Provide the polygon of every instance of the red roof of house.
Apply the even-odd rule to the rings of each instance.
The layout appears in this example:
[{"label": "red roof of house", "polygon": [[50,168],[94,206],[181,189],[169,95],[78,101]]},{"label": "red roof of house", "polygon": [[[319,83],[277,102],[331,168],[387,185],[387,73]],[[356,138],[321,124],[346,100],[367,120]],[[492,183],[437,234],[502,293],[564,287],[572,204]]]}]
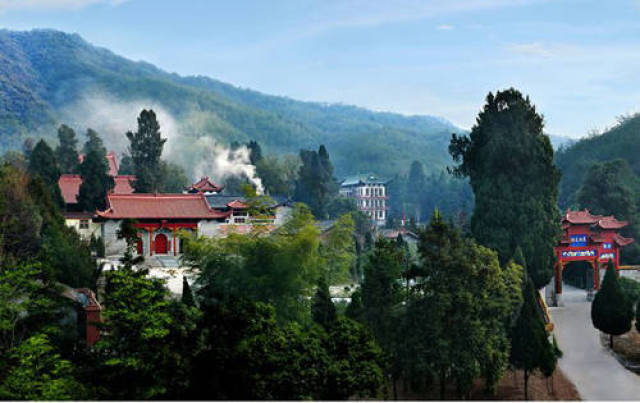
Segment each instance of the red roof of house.
[{"label": "red roof of house", "polygon": [[590,213],[588,209],[586,209],[581,211],[577,211],[567,210],[563,217],[562,221],[566,221],[572,224],[594,224],[604,217],[601,215],[594,215]]},{"label": "red roof of house", "polygon": [[635,240],[632,238],[627,238],[622,236],[618,234],[615,234],[614,239],[615,242],[620,246],[625,246],[630,244],[634,242]]},{"label": "red roof of house", "polygon": [[118,176],[119,166],[116,155],[114,151],[110,151],[106,156],[109,166],[109,175],[114,177]]},{"label": "red roof of house", "polygon": [[200,192],[220,192],[223,188],[223,186],[217,184],[210,180],[211,179],[207,176],[201,178],[198,182],[194,183],[188,190],[196,190]]},{"label": "red roof of house", "polygon": [[600,228],[605,229],[619,229],[623,228],[628,225],[628,221],[619,221],[612,216],[608,216],[601,219],[599,220],[597,224]]},{"label": "red roof of house", "polygon": [[62,196],[66,204],[73,204],[77,203],[77,198],[79,191],[80,186],[82,182],[80,175],[65,174],[60,176],[58,183]]},{"label": "red roof of house", "polygon": [[[66,204],[73,204],[77,203],[77,198],[82,181],[81,175],[65,174],[60,176],[58,183],[62,196]],[[123,175],[114,177],[115,186],[112,193],[121,194],[126,194],[133,193],[134,190],[130,184],[130,181],[134,180],[136,176],[130,175]]]},{"label": "red roof of house", "polygon": [[120,194],[129,194],[134,192],[131,182],[136,179],[135,175],[119,175],[114,177],[115,187],[114,185],[113,193]]},{"label": "red roof of house", "polygon": [[158,219],[185,219],[189,218],[200,219],[215,219],[227,217],[231,212],[221,212],[211,209],[208,205],[204,195],[200,194],[134,194],[108,194],[108,206],[107,210],[97,212],[98,216],[105,218],[118,219],[126,218],[141,219],[149,218]]},{"label": "red roof of house", "polygon": [[227,206],[231,208],[242,209],[247,208],[248,206],[248,205],[239,200],[235,200],[228,203]]},{"label": "red roof of house", "polygon": [[[109,171],[108,170],[109,175],[114,177],[118,175],[119,167],[118,160],[117,162],[117,157],[114,151],[111,151],[105,155],[105,157],[108,161]],[[84,163],[85,155],[83,154],[78,154],[78,159],[80,163]]]}]

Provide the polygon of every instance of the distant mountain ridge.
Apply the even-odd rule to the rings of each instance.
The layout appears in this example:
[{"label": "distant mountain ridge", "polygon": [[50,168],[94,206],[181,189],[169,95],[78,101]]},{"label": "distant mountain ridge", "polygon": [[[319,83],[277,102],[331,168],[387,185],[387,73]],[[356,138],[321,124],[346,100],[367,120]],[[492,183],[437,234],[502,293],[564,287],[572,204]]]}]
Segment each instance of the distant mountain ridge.
[{"label": "distant mountain ridge", "polygon": [[[357,172],[374,171],[381,175],[389,176],[406,170],[413,159],[421,160],[430,171],[439,170],[451,162],[447,149],[451,132],[465,132],[442,118],[429,116],[408,116],[384,112],[375,112],[354,106],[298,101],[284,97],[266,95],[256,91],[244,89],[203,76],[184,77],[166,72],[146,62],[135,62],[119,56],[106,49],[93,46],[77,35],[51,30],[16,31],[0,30],[0,149],[19,148],[25,136],[55,138],[55,126],[63,122],[71,124],[79,132],[97,125],[87,119],[86,113],[74,113],[74,108],[87,97],[98,94],[116,102],[151,102],[162,106],[177,123],[186,139],[207,136],[225,144],[256,139],[268,152],[297,153],[300,148],[317,148],[319,144],[327,145],[338,176]],[[135,129],[135,118],[126,126]],[[182,163],[193,163],[186,155]],[[112,117],[116,121],[120,117],[114,113]]]}]

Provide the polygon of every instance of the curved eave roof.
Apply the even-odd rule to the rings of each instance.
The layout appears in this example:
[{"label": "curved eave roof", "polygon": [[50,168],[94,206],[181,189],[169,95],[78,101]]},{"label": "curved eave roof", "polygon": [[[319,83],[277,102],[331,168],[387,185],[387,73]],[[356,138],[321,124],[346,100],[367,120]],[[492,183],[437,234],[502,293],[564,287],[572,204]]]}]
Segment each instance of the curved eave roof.
[{"label": "curved eave roof", "polygon": [[209,207],[203,194],[128,194],[124,195],[116,194],[108,194],[108,208],[104,211],[98,211],[97,216],[107,219],[122,219],[126,218],[137,219],[218,219],[227,217],[230,213],[218,211]]}]

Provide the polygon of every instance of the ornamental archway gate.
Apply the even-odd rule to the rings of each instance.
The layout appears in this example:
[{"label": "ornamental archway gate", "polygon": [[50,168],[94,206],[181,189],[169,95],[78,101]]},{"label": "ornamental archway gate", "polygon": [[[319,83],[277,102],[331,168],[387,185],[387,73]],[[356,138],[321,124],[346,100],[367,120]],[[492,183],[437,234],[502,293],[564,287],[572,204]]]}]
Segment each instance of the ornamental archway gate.
[{"label": "ornamental archway gate", "polygon": [[613,216],[592,215],[587,209],[581,211],[567,210],[562,219],[563,236],[555,248],[557,260],[555,268],[555,289],[556,303],[560,298],[562,291],[562,272],[566,265],[572,262],[583,261],[589,263],[593,270],[593,287],[596,291],[600,285],[600,269],[611,259],[615,267],[619,271],[620,254],[621,248],[634,242],[634,238],[626,238],[617,233],[629,223],[625,221],[619,221]]}]

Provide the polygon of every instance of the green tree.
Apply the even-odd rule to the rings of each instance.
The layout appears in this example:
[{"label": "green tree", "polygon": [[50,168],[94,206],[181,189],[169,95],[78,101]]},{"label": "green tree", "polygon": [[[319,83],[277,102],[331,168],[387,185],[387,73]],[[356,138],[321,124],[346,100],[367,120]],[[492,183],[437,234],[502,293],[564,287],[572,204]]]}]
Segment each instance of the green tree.
[{"label": "green tree", "polygon": [[325,219],[328,215],[327,207],[331,199],[337,195],[338,187],[333,178],[333,169],[329,155],[323,144],[317,152],[310,150],[300,150],[300,158],[302,162],[299,171],[294,194],[294,200],[306,203],[311,209],[315,216],[321,219]]},{"label": "green tree", "polygon": [[251,165],[257,165],[258,162],[263,159],[262,150],[259,143],[254,140],[250,140],[246,145],[246,146],[249,151],[249,157]]},{"label": "green tree", "polygon": [[312,297],[313,287],[320,273],[319,232],[314,224],[313,217],[306,206],[295,205],[289,220],[275,232],[268,236],[243,235],[235,233],[223,238],[185,238],[184,262],[202,273],[197,279],[198,287],[213,297],[218,293],[239,296],[253,302],[265,302],[274,306],[279,320],[303,320],[310,317],[309,302],[308,297]]},{"label": "green tree", "polygon": [[95,347],[100,357],[99,385],[110,385],[103,390],[103,398],[116,399],[151,399],[165,394],[169,375],[165,372],[168,367],[167,360],[170,356],[170,346],[165,340],[170,334],[172,319],[169,308],[170,304],[166,290],[160,280],[145,278],[144,274],[125,269],[106,272],[105,309],[103,313],[104,326],[107,330]]},{"label": "green tree", "polygon": [[129,150],[133,163],[136,179],[133,183],[133,187],[137,193],[148,193],[161,190],[162,182],[161,156],[164,144],[167,139],[161,137],[160,126],[158,122],[154,111],[145,109],[140,114],[138,118],[138,127],[135,133],[130,131],[125,134],[130,142]]},{"label": "green tree", "polygon": [[34,148],[29,159],[29,163],[28,172],[33,176],[38,176],[42,179],[49,190],[55,203],[59,206],[64,206],[64,202],[58,185],[58,181],[61,174],[59,167],[55,158],[55,153],[44,140],[40,140]]},{"label": "green tree", "polygon": [[80,167],[80,172],[82,179],[77,199],[79,204],[84,211],[91,212],[98,210],[106,210],[107,194],[115,186],[114,179],[109,174],[109,165],[104,153],[91,149],[84,159]]},{"label": "green tree", "polygon": [[189,180],[184,170],[181,166],[171,162],[161,161],[160,165],[162,172],[160,191],[166,193],[183,193],[184,187],[190,184]]},{"label": "green tree", "polygon": [[187,280],[185,276],[183,276],[183,283],[181,299],[182,303],[187,306],[191,307],[195,306],[195,303],[192,291]]},{"label": "green tree", "polygon": [[330,285],[340,284],[349,281],[349,271],[353,264],[355,256],[354,244],[353,240],[354,222],[350,214],[345,214],[336,220],[331,229],[328,230],[322,244],[321,254],[324,260],[327,273],[327,280]]},{"label": "green tree", "polygon": [[547,334],[536,296],[537,292],[531,280],[527,279],[524,291],[524,302],[517,320],[514,326],[511,330],[511,347],[510,360],[513,366],[524,371],[524,399],[528,401],[528,383],[531,373],[537,369],[544,370],[548,370],[551,366],[551,374],[555,365],[555,351],[553,345],[549,342]]},{"label": "green tree", "polygon": [[494,390],[507,365],[509,346],[507,335],[508,323],[513,314],[517,298],[509,294],[520,291],[511,285],[522,274],[522,268],[512,263],[500,268],[496,253],[475,243],[472,239],[462,237],[458,230],[448,225],[436,211],[429,226],[420,236],[418,247],[421,259],[419,267],[421,278],[417,285],[416,297],[410,301],[402,328],[405,341],[399,354],[403,359],[408,378],[415,381],[430,376],[438,377],[440,388],[440,399],[444,398],[445,386],[450,382],[455,382],[458,397],[468,396],[474,378],[485,377],[488,390]]},{"label": "green tree", "polygon": [[87,140],[84,145],[83,152],[86,157],[91,151],[95,151],[103,156],[106,156],[106,148],[101,138],[97,132],[93,129],[89,128],[86,133]]},{"label": "green tree", "polygon": [[457,165],[453,170],[456,175],[469,178],[475,197],[475,207],[471,221],[471,232],[479,243],[497,251],[502,264],[512,257],[517,246],[521,246],[528,265],[529,273],[537,289],[543,286],[551,279],[555,259],[554,248],[560,234],[560,217],[557,205],[557,188],[560,175],[553,162],[553,150],[548,136],[543,133],[543,117],[539,115],[529,99],[516,90],[512,88],[487,95],[485,104],[469,136],[452,136],[449,151]]},{"label": "green tree", "polygon": [[[640,225],[636,200],[640,194],[640,182],[628,163],[623,158],[594,164],[589,169],[584,180],[582,187],[578,190],[577,199],[581,207],[588,208],[593,214],[614,215],[617,219],[629,221],[630,225],[622,230],[622,234],[627,236],[636,237],[640,234]],[[625,262],[636,262],[640,257],[640,246],[633,244],[625,248],[625,253],[622,257]]]},{"label": "green tree", "polygon": [[333,304],[327,283],[323,276],[321,276],[315,293],[312,300],[311,311],[313,320],[325,328],[329,327],[336,321],[336,309],[334,304]]},{"label": "green tree", "polygon": [[372,330],[377,340],[386,351],[391,351],[393,340],[393,330],[396,325],[393,315],[394,306],[401,302],[401,290],[398,280],[401,276],[402,268],[402,258],[394,242],[379,237],[376,242],[372,253],[364,268],[364,281],[361,288],[362,292],[362,301],[364,309],[364,321]]},{"label": "green tree", "polygon": [[416,222],[420,222],[421,218],[421,211],[423,196],[425,192],[427,183],[427,179],[424,173],[424,168],[422,163],[418,161],[413,161],[410,167],[408,179],[406,185],[406,200],[410,203],[413,208],[413,215],[412,215]]},{"label": "green tree", "polygon": [[61,169],[62,173],[69,174],[74,174],[78,173],[78,169],[79,161],[77,149],[77,141],[74,130],[63,124],[58,129],[58,134],[59,144],[56,150],[56,157]]},{"label": "green tree", "polygon": [[610,344],[610,348],[613,348],[613,335],[617,336],[628,332],[631,328],[631,323],[633,316],[633,311],[631,303],[625,296],[622,291],[618,282],[617,274],[613,262],[609,260],[604,278],[600,288],[595,297],[591,306],[591,317],[594,327],[603,332],[609,335]]},{"label": "green tree", "polygon": [[0,398],[12,400],[77,400],[85,398],[84,387],[74,377],[73,364],[69,361],[61,358],[45,334],[35,334],[27,339],[11,351],[9,360],[14,364],[0,385]]}]

